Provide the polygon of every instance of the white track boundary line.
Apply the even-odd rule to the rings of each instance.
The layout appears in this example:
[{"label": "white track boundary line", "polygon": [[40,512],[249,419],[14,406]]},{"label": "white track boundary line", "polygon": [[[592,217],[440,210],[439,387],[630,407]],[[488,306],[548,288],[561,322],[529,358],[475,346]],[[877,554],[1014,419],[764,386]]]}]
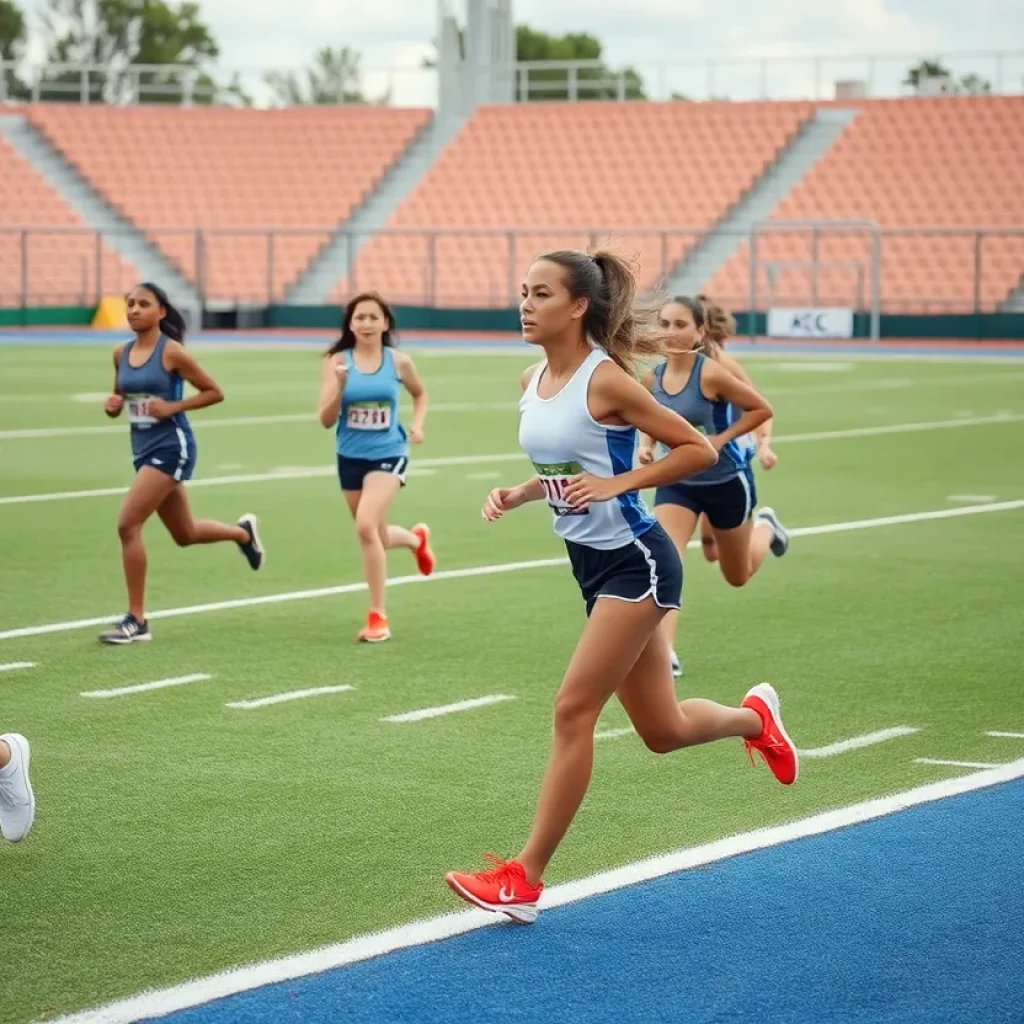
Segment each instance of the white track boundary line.
[{"label": "white track boundary line", "polygon": [[198,673],[184,676],[159,680],[152,682],[111,689],[81,692],[79,696],[87,698],[112,698],[171,687],[175,687],[208,680],[212,678],[210,674]]},{"label": "white track boundary line", "polygon": [[635,729],[632,727],[624,727],[622,728],[616,728],[599,730],[595,731],[594,736],[595,741],[620,738],[629,735],[635,734]]},{"label": "white track boundary line", "polygon": [[[791,537],[824,535],[933,520],[938,520],[1024,508],[1024,499],[976,506],[968,506],[877,518],[794,528],[788,531]],[[148,613],[147,618],[154,620],[333,596],[362,592],[367,589],[365,581],[349,584],[214,602],[206,604],[159,610]],[[435,572],[429,577],[414,575],[389,578],[386,584],[391,587],[491,575],[567,565],[569,560],[565,556]],[[46,624],[0,631],[0,641],[64,632],[107,624],[117,618],[116,613],[99,617]],[[691,542],[690,547],[695,549],[699,542]]]},{"label": "white track boundary line", "polygon": [[448,704],[382,717],[380,722],[399,723],[407,723],[421,721],[477,708],[515,700],[515,696],[503,694],[494,694],[460,701]]},{"label": "white track boundary line", "polygon": [[984,734],[988,737],[997,738],[1001,738],[1024,739],[1024,733],[1019,732],[993,731],[989,731]]},{"label": "white track boundary line", "polygon": [[[501,916],[474,909],[421,920],[382,932],[362,935],[334,945],[223,972],[159,990],[150,991],[94,1009],[51,1020],[48,1024],[127,1024],[180,1011],[235,994],[320,973],[375,958],[400,950],[447,939],[499,923]],[[990,770],[920,786],[907,791],[824,812],[778,826],[760,829],[699,846],[653,857],[546,890],[541,902],[544,911],[686,870],[882,818],[913,807],[980,790],[1024,777],[1024,759]]]},{"label": "white track boundary line", "polygon": [[953,760],[922,758],[916,758],[913,763],[929,766],[943,766],[976,769],[997,769],[1006,766],[998,763]]},{"label": "white track boundary line", "polygon": [[819,748],[803,749],[799,751],[801,758],[824,758],[839,755],[854,750],[882,743],[895,738],[912,735],[920,731],[920,728],[901,726],[885,729],[839,741]]},{"label": "white track boundary line", "polygon": [[0,672],[19,670],[33,668],[37,666],[37,662],[12,662],[10,663],[0,664]]},{"label": "white track boundary line", "polygon": [[225,707],[246,710],[255,709],[287,702],[318,696],[353,691],[354,687],[350,685],[338,685],[321,687],[285,692],[262,698],[225,703]]},{"label": "white track boundary line", "polygon": [[[999,413],[989,416],[957,420],[952,419],[854,428],[775,436],[772,443],[815,442],[870,437],[884,435],[950,429],[961,427],[1006,424],[1024,421],[1024,414]],[[334,477],[337,470],[329,465],[250,474],[228,475],[195,479],[189,482],[189,488],[311,479]],[[124,495],[129,488],[121,486],[105,488],[6,496],[0,497],[0,506]],[[520,452],[498,454],[442,457],[412,461],[411,470],[521,461],[525,463],[525,456]]]}]

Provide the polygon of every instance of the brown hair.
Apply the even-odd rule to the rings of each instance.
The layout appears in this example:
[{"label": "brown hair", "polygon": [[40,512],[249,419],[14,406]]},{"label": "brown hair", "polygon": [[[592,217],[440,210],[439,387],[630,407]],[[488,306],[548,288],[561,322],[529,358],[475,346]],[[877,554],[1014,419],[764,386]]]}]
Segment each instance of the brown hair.
[{"label": "brown hair", "polygon": [[721,356],[724,341],[735,334],[736,328],[735,317],[723,307],[712,302],[706,294],[699,294],[695,297],[685,296],[675,296],[670,301],[684,306],[690,310],[697,328],[703,331],[703,337],[699,349],[715,360]]},{"label": "brown hair", "polygon": [[639,308],[636,303],[636,282],[633,264],[611,249],[600,248],[587,252],[572,250],[556,250],[537,258],[554,263],[566,271],[566,287],[572,299],[587,298],[588,306],[583,321],[584,333],[628,373],[635,374],[641,356],[663,354],[661,336],[653,328],[653,310]]},{"label": "brown hair", "polygon": [[392,309],[379,293],[374,291],[366,291],[355,296],[346,305],[342,320],[341,335],[326,352],[327,357],[346,350],[353,349],[355,345],[355,336],[351,328],[351,324],[355,311],[359,304],[365,301],[373,301],[379,306],[387,323],[382,339],[384,347],[393,347],[397,342],[396,320]]}]

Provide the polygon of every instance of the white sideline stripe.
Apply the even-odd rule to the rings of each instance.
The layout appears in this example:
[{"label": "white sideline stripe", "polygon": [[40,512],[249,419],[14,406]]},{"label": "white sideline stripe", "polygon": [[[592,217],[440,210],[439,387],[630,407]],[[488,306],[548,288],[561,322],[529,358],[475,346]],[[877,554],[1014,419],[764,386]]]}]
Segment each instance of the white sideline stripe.
[{"label": "white sideline stripe", "polygon": [[[1024,508],[1024,499],[1005,502],[883,517],[879,518],[788,529],[790,537],[823,535],[932,520],[938,520]],[[160,619],[316,598],[361,592],[367,589],[365,581],[343,585],[229,600],[149,612],[147,618]],[[389,578],[386,584],[390,587],[497,574],[567,565],[569,560],[565,556],[435,572],[429,577],[414,575]],[[113,613],[101,617],[46,624],[0,631],[0,641],[63,632],[106,624],[118,617]],[[700,541],[692,541],[689,546],[696,549]]]},{"label": "white sideline stripe", "polygon": [[998,496],[995,495],[956,494],[958,495],[948,495],[947,500],[954,502],[961,502],[970,504],[990,502],[995,501]]},{"label": "white sideline stripe", "polygon": [[444,705],[383,717],[379,721],[394,723],[406,723],[420,721],[490,705],[515,700],[514,695],[496,694],[461,701]]},{"label": "white sideline stripe", "polygon": [[33,668],[37,666],[37,663],[33,662],[12,662],[10,663],[0,664],[0,672],[17,670]]},{"label": "white sideline stripe", "polygon": [[915,758],[914,763],[924,765],[958,767],[976,769],[997,769],[1005,766],[998,763],[966,761],[922,758]]},{"label": "white sideline stripe", "polygon": [[[966,426],[1002,424],[1024,421],[1024,414],[1000,412],[994,415],[968,420],[947,420],[897,424],[777,436],[773,437],[773,443],[811,442],[944,429]],[[233,475],[194,479],[188,483],[189,488],[332,477],[336,476],[336,469],[330,465],[309,467],[286,467],[264,473]],[[0,497],[0,506],[86,498],[116,496],[127,493],[127,486]],[[526,461],[522,452],[500,454],[442,457],[413,461],[411,472],[430,468],[518,461]]]},{"label": "white sideline stripe", "polygon": [[[103,425],[86,425],[59,427],[13,429],[0,431],[0,440],[47,439],[111,434],[128,432],[123,424]],[[258,416],[212,418],[199,421],[203,430],[216,428],[295,423],[316,424],[316,416],[308,412],[289,414],[277,414]],[[497,411],[517,408],[517,402],[449,402],[430,405],[430,413]]]},{"label": "white sideline stripe", "polygon": [[111,698],[165,688],[185,685],[195,682],[210,680],[211,675],[199,673],[112,689],[82,692],[79,696],[87,698]]},{"label": "white sideline stripe", "polygon": [[[337,469],[332,466],[316,466],[312,467],[283,467],[269,472],[194,479],[187,484],[190,490],[199,487],[268,482],[288,480],[337,477]],[[7,505],[123,495],[128,491],[128,487],[111,487],[107,488],[0,497],[0,505]],[[522,452],[490,455],[455,456],[416,460],[412,467],[417,471],[450,466],[474,465],[480,463],[526,461]]]},{"label": "white sideline stripe", "polygon": [[613,739],[636,733],[634,727],[625,727],[621,728],[599,730],[594,733],[594,740]]},{"label": "white sideline stripe", "polygon": [[801,758],[824,758],[838,755],[850,751],[882,743],[892,739],[917,733],[921,729],[914,727],[900,727],[889,728],[839,741],[819,748],[803,749],[799,751]]},{"label": "white sideline stripe", "polygon": [[225,707],[248,710],[311,697],[353,691],[353,687],[349,685],[340,685],[336,686],[319,687],[281,693],[263,698],[226,703]]},{"label": "white sideline stripe", "polygon": [[[389,953],[451,938],[499,923],[502,916],[475,909],[424,919],[384,931],[358,936],[342,943],[226,971],[166,988],[147,992],[97,1008],[51,1020],[48,1024],[130,1024],[145,1019],[159,1017],[272,984],[290,981],[383,956]],[[921,805],[994,786],[1024,777],[1024,759],[994,769],[917,787],[911,790],[820,813],[782,825],[759,829],[699,846],[659,855],[545,890],[541,908],[547,910],[718,861],[878,819]]]},{"label": "white sideline stripe", "polygon": [[998,738],[1003,738],[1024,739],[1024,733],[1016,732],[994,731],[988,731],[985,735],[989,737]]}]

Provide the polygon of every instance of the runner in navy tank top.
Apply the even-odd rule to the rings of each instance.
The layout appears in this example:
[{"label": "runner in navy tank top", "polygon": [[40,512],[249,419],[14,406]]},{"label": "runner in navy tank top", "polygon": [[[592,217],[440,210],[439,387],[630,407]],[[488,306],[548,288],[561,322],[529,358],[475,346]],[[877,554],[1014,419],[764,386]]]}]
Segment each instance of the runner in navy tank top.
[{"label": "runner in navy tank top", "polygon": [[[691,297],[677,297],[663,307],[660,321],[667,338],[668,360],[645,374],[643,382],[659,403],[674,410],[707,435],[719,454],[719,463],[707,473],[658,487],[655,497],[655,514],[683,556],[701,514],[706,514],[717,543],[719,567],[728,584],[743,587],[761,567],[769,550],[778,557],[788,550],[789,536],[771,508],[764,508],[755,515],[756,493],[745,450],[736,442],[772,417],[771,406],[757,391],[700,351],[704,344],[705,321],[703,307]],[[656,457],[650,436],[641,436],[637,461],[650,465]],[[669,640],[673,642],[678,616],[668,615],[662,627]],[[740,410],[738,419],[730,410]]]},{"label": "runner in navy tank top", "polygon": [[[184,487],[196,464],[196,442],[186,413],[221,402],[224,394],[184,347],[184,319],[159,286],[144,282],[127,295],[127,320],[136,337],[114,349],[115,386],[105,405],[105,413],[114,419],[127,410],[136,476],[122,506],[117,524],[128,596],[128,613],[99,639],[106,644],[123,645],[152,639],[145,613],[146,554],[142,539],[142,527],[155,511],[179,546],[234,541],[254,571],[261,567],[264,557],[255,515],[245,514],[236,525],[193,519]],[[185,381],[199,393],[183,398]]]},{"label": "runner in navy tank top", "polygon": [[[386,550],[405,547],[414,554],[420,574],[431,575],[437,562],[430,546],[428,525],[421,523],[409,529],[387,524],[388,507],[405,483],[408,461],[408,445],[422,443],[428,396],[411,358],[394,350],[396,321],[390,307],[378,293],[368,292],[355,296],[345,308],[341,336],[324,355],[321,369],[321,390],[318,414],[322,427],[336,429],[336,459],[340,485],[355,523],[356,535],[361,548],[370,601],[366,622],[357,639],[373,643],[389,640],[391,633],[386,613]],[[414,399],[408,436],[399,419],[398,400],[403,387]]]},{"label": "runner in navy tank top", "polygon": [[[675,412],[657,403],[632,375],[638,357],[661,351],[661,340],[632,308],[636,281],[629,265],[612,252],[554,251],[531,264],[522,288],[521,315],[524,340],[543,349],[545,359],[522,374],[519,439],[537,474],[516,487],[493,489],[483,505],[483,518],[490,523],[530,501],[547,501],[556,533],[562,538],[589,618],[555,697],[553,746],[529,837],[520,853],[509,862],[490,855],[492,867],[477,873],[452,872],[445,877],[450,888],[465,901],[525,924],[535,921],[543,889],[542,876],[584,798],[592,770],[595,725],[607,700],[616,695],[646,746],[662,754],[728,737],[743,737],[750,751],[761,754],[780,783],[791,784],[798,774],[798,753],[783,729],[777,693],[768,683],[752,687],[737,709],[701,699],[677,700],[669,660],[669,642],[658,625],[680,605],[683,566],[671,540],[646,509],[638,491],[710,471],[717,462],[713,445]],[[646,431],[670,450],[661,462],[632,468],[637,429]],[[682,842],[683,835],[666,835],[666,845]]]}]

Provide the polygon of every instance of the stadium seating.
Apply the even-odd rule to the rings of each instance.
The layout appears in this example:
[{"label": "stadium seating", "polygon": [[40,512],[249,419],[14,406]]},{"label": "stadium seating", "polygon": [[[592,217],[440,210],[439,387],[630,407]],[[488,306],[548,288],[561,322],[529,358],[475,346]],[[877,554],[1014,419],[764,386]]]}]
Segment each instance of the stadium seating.
[{"label": "stadium seating", "polygon": [[[399,301],[449,305],[504,305],[517,295],[523,268],[537,252],[561,246],[585,246],[593,235],[614,237],[624,249],[640,254],[645,285],[655,281],[680,258],[696,238],[678,233],[666,239],[654,233],[659,229],[708,229],[749,188],[814,108],[806,103],[629,103],[559,103],[480,108],[386,225],[411,233],[372,240],[361,252],[354,281],[339,281],[336,298],[371,282]],[[431,241],[414,230],[426,228],[448,232]],[[510,227],[521,233],[514,238],[506,233]]]},{"label": "stadium seating", "polygon": [[[76,213],[0,135],[0,306],[16,306],[22,303],[23,265],[28,277],[24,283],[31,305],[87,305],[93,302],[98,292],[117,292],[130,286],[137,279],[134,267],[124,263],[104,244],[97,245],[96,236],[88,232]],[[23,228],[32,228],[23,242]],[[23,243],[27,248],[27,260],[23,260]],[[43,232],[40,228],[58,229]]]},{"label": "stadium seating", "polygon": [[[970,231],[978,227],[1024,227],[1024,97],[942,98],[863,102],[854,122],[775,210],[773,220],[872,219],[884,228],[902,232],[883,236],[881,285],[884,312],[960,312],[974,309],[975,240]],[[822,270],[818,283],[818,304],[848,306],[867,281],[858,282],[869,257],[866,233],[829,231],[819,237],[819,260],[835,265]],[[1024,235],[985,238],[981,254],[980,296],[983,308],[995,309],[1017,285],[1024,266]],[[777,305],[806,305],[811,299],[810,271],[796,267],[777,267],[773,285],[762,263],[757,291],[765,300],[772,294]],[[749,305],[750,281],[748,246],[744,245],[709,284],[709,292],[735,304]],[[811,259],[812,243],[808,232],[767,233],[759,238],[759,262],[796,263]],[[921,228],[965,229],[963,234],[927,234]]]},{"label": "stadium seating", "polygon": [[[430,116],[426,109],[393,109],[371,106],[267,110],[161,107],[118,108],[95,106],[36,105],[30,118],[108,201],[145,232],[191,281],[197,281],[197,246],[194,228],[222,229],[231,233],[208,234],[201,256],[205,294],[215,300],[267,301],[293,282],[335,228],[372,189]],[[305,229],[304,233],[276,236],[271,260],[265,232],[268,228]]]}]

